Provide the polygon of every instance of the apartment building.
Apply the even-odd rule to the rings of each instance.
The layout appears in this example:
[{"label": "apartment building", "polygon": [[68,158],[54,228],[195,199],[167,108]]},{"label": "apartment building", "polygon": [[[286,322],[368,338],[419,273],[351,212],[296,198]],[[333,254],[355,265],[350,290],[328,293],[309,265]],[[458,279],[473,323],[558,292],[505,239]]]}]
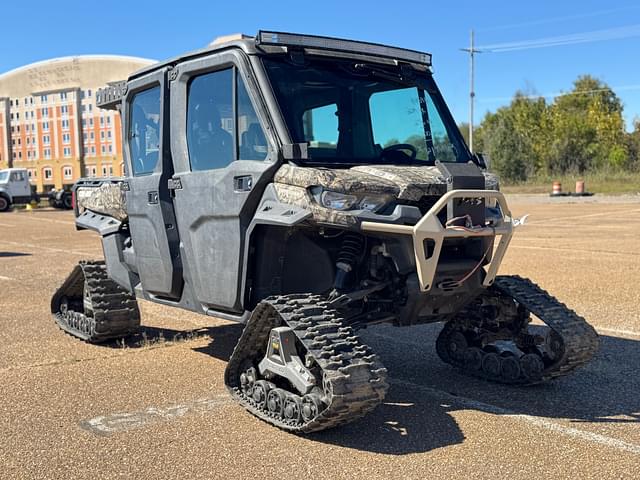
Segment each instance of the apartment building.
[{"label": "apartment building", "polygon": [[133,72],[154,62],[136,57],[101,55],[88,55],[52,59],[24,66],[0,75],[0,169],[10,167],[27,168],[32,186],[39,192],[72,185],[79,177],[123,175],[121,126],[119,112],[97,109],[95,101],[97,89],[111,82],[125,79]]}]

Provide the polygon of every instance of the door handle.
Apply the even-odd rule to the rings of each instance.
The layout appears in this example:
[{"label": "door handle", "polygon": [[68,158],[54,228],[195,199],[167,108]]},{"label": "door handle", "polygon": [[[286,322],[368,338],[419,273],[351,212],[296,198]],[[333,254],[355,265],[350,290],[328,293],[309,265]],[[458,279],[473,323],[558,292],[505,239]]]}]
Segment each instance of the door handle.
[{"label": "door handle", "polygon": [[253,184],[253,179],[251,175],[244,175],[240,176],[234,176],[234,190],[237,192],[242,192],[251,191]]}]

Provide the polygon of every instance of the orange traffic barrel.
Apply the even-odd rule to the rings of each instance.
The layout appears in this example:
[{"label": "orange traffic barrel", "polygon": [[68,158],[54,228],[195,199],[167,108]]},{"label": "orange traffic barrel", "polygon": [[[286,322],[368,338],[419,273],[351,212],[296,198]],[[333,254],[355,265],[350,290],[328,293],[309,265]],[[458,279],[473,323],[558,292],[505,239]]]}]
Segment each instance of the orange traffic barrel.
[{"label": "orange traffic barrel", "polygon": [[562,192],[562,186],[561,182],[557,181],[554,181],[552,187],[552,195],[560,195]]},{"label": "orange traffic barrel", "polygon": [[583,195],[585,192],[585,182],[581,180],[580,181],[576,181],[575,193],[579,195]]}]

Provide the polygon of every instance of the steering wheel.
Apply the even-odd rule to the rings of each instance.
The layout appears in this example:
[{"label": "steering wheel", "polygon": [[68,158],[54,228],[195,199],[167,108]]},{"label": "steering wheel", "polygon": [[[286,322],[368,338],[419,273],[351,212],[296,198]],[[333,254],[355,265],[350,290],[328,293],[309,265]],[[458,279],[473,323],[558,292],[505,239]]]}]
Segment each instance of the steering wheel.
[{"label": "steering wheel", "polygon": [[411,152],[410,159],[415,160],[417,156],[417,148],[413,145],[404,143],[406,144],[396,144],[385,147],[382,151],[382,157],[387,152],[395,151],[408,150]]}]

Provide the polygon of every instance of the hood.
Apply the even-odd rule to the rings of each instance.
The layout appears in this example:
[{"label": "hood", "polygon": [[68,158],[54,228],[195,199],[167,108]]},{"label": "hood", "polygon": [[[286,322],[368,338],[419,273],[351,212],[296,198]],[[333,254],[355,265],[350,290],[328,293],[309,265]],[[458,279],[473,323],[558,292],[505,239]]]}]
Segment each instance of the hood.
[{"label": "hood", "polygon": [[[306,167],[284,164],[276,173],[274,182],[301,187],[320,186],[329,190],[345,193],[365,193],[391,195],[398,199],[412,201],[419,201],[424,195],[443,195],[447,189],[446,181],[439,169],[434,166],[365,165],[344,169],[337,169]],[[497,189],[497,176],[485,172],[485,184],[487,189]]]}]

